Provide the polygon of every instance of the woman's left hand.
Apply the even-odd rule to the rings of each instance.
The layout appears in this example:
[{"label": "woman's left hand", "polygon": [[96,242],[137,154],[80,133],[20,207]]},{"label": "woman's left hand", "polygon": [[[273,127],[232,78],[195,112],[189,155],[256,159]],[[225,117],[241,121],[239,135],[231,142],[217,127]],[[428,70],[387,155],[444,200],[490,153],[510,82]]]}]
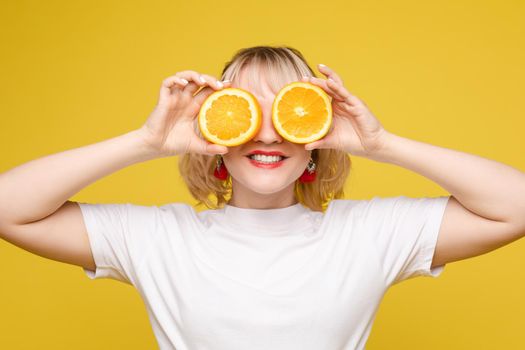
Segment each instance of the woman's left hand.
[{"label": "woman's left hand", "polygon": [[332,103],[333,117],[331,129],[323,138],[305,145],[305,149],[309,150],[319,148],[327,148],[338,149],[357,156],[372,157],[384,147],[386,137],[388,133],[376,117],[370,111],[364,102],[346,90],[340,77],[331,69],[326,66],[319,65],[319,71],[329,79],[322,79],[313,77],[301,79],[304,82],[309,82],[322,88],[332,99]]}]

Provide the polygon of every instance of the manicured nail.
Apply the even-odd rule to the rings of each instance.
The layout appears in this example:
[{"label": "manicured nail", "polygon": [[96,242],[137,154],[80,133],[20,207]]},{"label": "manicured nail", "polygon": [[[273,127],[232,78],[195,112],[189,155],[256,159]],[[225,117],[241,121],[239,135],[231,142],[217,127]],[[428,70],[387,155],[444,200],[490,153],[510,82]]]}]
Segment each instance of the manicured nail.
[{"label": "manicured nail", "polygon": [[219,88],[223,88],[224,85],[222,85],[224,84],[219,81],[217,81],[217,84]]},{"label": "manicured nail", "polygon": [[325,67],[327,66],[323,64],[319,64],[320,67]]},{"label": "manicured nail", "polygon": [[226,79],[221,82],[225,83],[229,83],[231,81],[228,79]]},{"label": "manicured nail", "polygon": [[199,77],[199,78],[202,83],[206,83],[206,81],[204,77],[200,76]]},{"label": "manicured nail", "polygon": [[180,79],[185,85],[189,83],[188,82],[186,79],[182,78]]}]

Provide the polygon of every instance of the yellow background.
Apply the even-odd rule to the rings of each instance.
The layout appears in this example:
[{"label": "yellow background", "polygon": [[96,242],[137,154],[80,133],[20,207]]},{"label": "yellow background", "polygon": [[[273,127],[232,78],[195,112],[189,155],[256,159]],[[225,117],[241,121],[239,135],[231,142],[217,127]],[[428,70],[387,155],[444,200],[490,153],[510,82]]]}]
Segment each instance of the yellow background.
[{"label": "yellow background", "polygon": [[[155,105],[161,80],[181,70],[190,69],[216,76],[237,49],[256,45],[290,45],[302,51],[313,67],[320,62],[332,67],[342,76],[348,89],[364,100],[389,131],[410,138],[487,157],[525,170],[523,95],[525,91],[525,6],[523,1],[334,1],[298,2],[280,1],[145,1],[140,3],[125,1],[2,1],[0,12],[1,63],[0,68],[0,168],[2,172],[31,159],[108,139],[141,126]],[[525,347],[523,320],[525,313],[525,239],[488,254],[448,265],[438,279],[416,278],[393,287],[384,297],[366,349],[516,349]],[[131,286],[108,280],[89,281],[80,268],[36,256],[0,241],[0,349],[142,349],[157,347],[141,298]],[[104,178],[75,195],[72,200],[91,202],[131,202],[145,205],[172,202],[194,203],[179,177],[175,157],[135,165]],[[353,172],[346,186],[348,198],[365,199],[377,195],[438,196],[447,193],[432,181],[401,168],[354,157]]]}]

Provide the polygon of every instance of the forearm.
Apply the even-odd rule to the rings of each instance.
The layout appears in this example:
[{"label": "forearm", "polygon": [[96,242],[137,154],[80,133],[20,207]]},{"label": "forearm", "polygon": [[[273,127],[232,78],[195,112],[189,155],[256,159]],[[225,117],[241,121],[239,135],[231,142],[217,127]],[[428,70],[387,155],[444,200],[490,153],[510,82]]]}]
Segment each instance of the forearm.
[{"label": "forearm", "polygon": [[437,183],[457,199],[466,208],[478,215],[492,220],[517,223],[525,226],[525,174],[517,169],[501,163],[474,155],[412,140],[389,133],[385,141],[385,146],[372,159],[397,165],[417,173]]},{"label": "forearm", "polygon": [[27,162],[4,173],[0,174],[0,224],[22,224],[36,221],[53,213],[66,201],[83,188],[99,179],[127,166],[140,162],[155,158],[154,153],[145,145],[140,136],[140,131],[135,130],[122,135],[97,143],[47,156]]}]

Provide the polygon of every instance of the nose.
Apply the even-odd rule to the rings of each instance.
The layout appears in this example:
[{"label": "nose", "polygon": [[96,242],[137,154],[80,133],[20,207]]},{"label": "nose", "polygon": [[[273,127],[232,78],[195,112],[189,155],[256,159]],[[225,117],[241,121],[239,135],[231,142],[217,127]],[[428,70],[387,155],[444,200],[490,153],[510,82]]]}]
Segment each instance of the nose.
[{"label": "nose", "polygon": [[262,121],[261,126],[258,132],[253,139],[254,142],[262,142],[267,144],[276,143],[282,143],[283,140],[279,133],[274,128],[271,116],[271,105],[263,106],[261,103],[262,115]]}]

